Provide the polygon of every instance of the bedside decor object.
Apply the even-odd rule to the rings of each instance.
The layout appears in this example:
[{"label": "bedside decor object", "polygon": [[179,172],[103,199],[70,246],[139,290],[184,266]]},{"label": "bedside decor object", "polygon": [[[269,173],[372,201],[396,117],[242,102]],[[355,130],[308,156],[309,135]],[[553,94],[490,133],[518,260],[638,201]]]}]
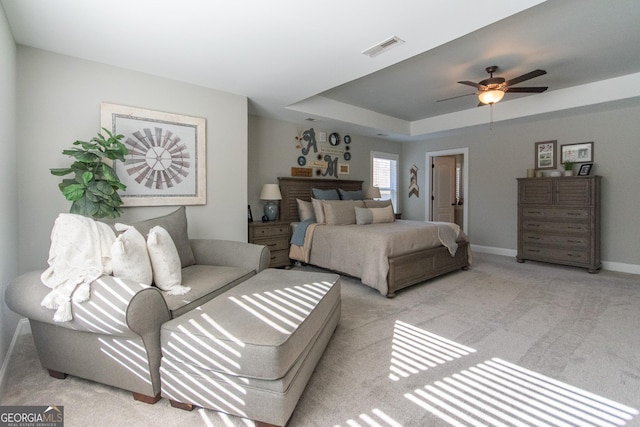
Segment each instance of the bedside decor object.
[{"label": "bedside decor object", "polygon": [[278,184],[264,184],[260,195],[260,199],[266,201],[264,208],[264,214],[269,221],[274,221],[278,219],[279,215],[279,202],[282,198]]},{"label": "bedside decor object", "polygon": [[557,141],[551,141],[535,142],[535,166],[536,170],[547,169],[556,169],[557,165],[556,153],[556,149]]},{"label": "bedside decor object", "polygon": [[379,187],[371,186],[369,187],[368,187],[365,193],[365,199],[380,199],[381,195]]},{"label": "bedside decor object", "polygon": [[586,143],[567,144],[561,145],[561,162],[570,161],[576,163],[593,162],[593,142],[584,142]]},{"label": "bedside decor object", "polygon": [[127,190],[122,196],[124,206],[202,205],[206,203],[206,119],[106,103],[101,103],[101,116],[102,126],[115,134],[124,134],[123,144],[130,150],[123,160],[118,159],[113,164]]},{"label": "bedside decor object", "polygon": [[573,170],[574,162],[566,160],[562,162],[562,165],[565,172],[564,175],[567,176],[572,176],[573,174]]},{"label": "bedside decor object", "polygon": [[579,170],[578,172],[578,176],[586,176],[590,175],[591,171],[593,167],[593,163],[586,163],[581,165]]},{"label": "bedside decor object", "polygon": [[65,178],[59,185],[59,189],[67,200],[72,201],[70,213],[93,218],[118,218],[122,212],[121,206],[123,202],[117,191],[124,190],[128,187],[121,182],[116,172],[107,162],[117,160],[123,161],[128,152],[126,146],[119,141],[125,136],[119,134],[114,136],[108,129],[102,128],[108,138],[99,133],[97,137],[92,138],[90,142],[76,141],[72,144],[79,147],[63,150],[63,154],[67,155],[75,159],[68,168],[50,168],[51,175],[59,176],[74,174],[73,178]]}]

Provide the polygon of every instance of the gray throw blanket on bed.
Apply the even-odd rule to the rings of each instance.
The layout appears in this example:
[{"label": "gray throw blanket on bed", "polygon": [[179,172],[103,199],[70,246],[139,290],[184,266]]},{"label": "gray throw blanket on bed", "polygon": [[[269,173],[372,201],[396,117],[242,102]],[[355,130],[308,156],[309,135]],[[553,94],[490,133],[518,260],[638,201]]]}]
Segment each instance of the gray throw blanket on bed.
[{"label": "gray throw blanket on bed", "polygon": [[309,219],[300,222],[295,226],[290,243],[299,246],[303,246],[305,238],[306,231],[309,225],[316,222],[314,220]]}]

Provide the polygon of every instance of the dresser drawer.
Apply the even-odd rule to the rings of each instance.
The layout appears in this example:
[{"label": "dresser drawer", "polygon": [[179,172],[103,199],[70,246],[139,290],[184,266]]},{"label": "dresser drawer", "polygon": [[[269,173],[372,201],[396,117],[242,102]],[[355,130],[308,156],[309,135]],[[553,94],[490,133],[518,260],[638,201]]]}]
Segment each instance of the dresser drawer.
[{"label": "dresser drawer", "polygon": [[290,226],[287,224],[280,225],[274,225],[256,226],[251,228],[252,236],[253,239],[257,239],[266,237],[286,235],[288,236]]},{"label": "dresser drawer", "polygon": [[289,254],[289,250],[280,250],[271,252],[270,265],[271,268],[275,267],[279,267],[288,266],[290,263]]},{"label": "dresser drawer", "polygon": [[590,225],[587,223],[565,223],[537,221],[533,220],[525,219],[521,221],[521,227],[523,231],[546,233],[568,233],[589,236],[590,230]]},{"label": "dresser drawer", "polygon": [[289,239],[285,236],[276,238],[260,239],[256,239],[252,242],[259,245],[263,245],[268,247],[270,251],[285,250],[289,250]]},{"label": "dresser drawer", "polygon": [[558,209],[546,208],[522,207],[521,213],[523,218],[549,219],[572,220],[579,220],[588,221],[590,217],[590,212],[585,209]]},{"label": "dresser drawer", "polygon": [[526,232],[522,234],[522,244],[533,244],[550,245],[566,247],[581,248],[581,249],[588,248],[590,241],[587,236],[567,236],[551,234],[535,233]]},{"label": "dresser drawer", "polygon": [[522,253],[520,257],[528,259],[541,260],[547,260],[555,262],[578,263],[582,263],[586,264],[590,262],[588,251],[582,250],[573,250],[569,248],[565,249],[561,248],[548,248],[525,244],[522,248]]}]

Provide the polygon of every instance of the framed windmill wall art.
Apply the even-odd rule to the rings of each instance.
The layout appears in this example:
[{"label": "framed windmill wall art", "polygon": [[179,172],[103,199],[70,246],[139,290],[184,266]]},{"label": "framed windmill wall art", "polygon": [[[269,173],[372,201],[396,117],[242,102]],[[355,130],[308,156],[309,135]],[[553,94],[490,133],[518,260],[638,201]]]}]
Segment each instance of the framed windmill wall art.
[{"label": "framed windmill wall art", "polygon": [[107,103],[101,103],[101,117],[102,127],[108,129],[115,134],[125,135],[122,141],[129,150],[124,162],[115,161],[113,166],[122,183],[128,188],[120,194],[125,206],[198,205],[206,203],[206,119]]}]

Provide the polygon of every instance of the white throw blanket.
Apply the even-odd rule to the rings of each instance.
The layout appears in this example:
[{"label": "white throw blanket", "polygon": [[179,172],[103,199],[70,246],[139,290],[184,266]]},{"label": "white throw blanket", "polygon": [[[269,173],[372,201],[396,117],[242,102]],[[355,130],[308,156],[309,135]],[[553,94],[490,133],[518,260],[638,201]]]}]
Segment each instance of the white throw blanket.
[{"label": "white throw blanket", "polygon": [[75,303],[87,301],[90,296],[90,283],[102,275],[108,275],[112,274],[111,261],[111,248],[115,240],[115,233],[108,225],[83,216],[63,213],[59,215],[54,224],[51,235],[51,243],[48,262],[49,268],[42,273],[41,278],[42,283],[53,290],[42,300],[41,305],[50,309],[58,309],[52,319],[57,322],[65,322],[73,319],[71,308],[71,297]]}]

